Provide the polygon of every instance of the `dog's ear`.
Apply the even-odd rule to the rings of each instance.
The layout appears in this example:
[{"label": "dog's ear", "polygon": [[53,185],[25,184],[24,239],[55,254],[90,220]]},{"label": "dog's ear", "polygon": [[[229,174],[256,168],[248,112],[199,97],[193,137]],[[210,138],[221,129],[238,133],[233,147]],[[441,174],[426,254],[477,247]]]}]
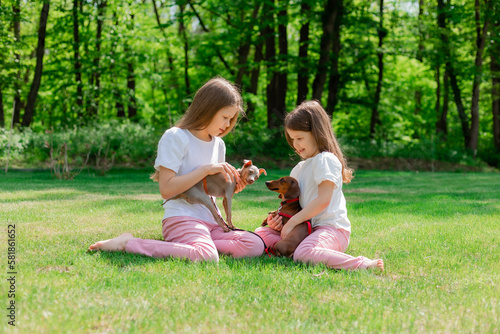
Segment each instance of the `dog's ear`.
[{"label": "dog's ear", "polygon": [[288,188],[285,194],[284,193],[284,198],[290,199],[291,198],[296,198],[300,196],[300,188],[298,182],[295,178],[291,177],[287,177],[288,184]]},{"label": "dog's ear", "polygon": [[252,161],[250,160],[246,160],[245,158],[243,167],[248,167],[252,165]]},{"label": "dog's ear", "polygon": [[267,173],[265,169],[261,168],[259,170],[259,177],[262,173],[266,174],[264,175],[267,176]]}]

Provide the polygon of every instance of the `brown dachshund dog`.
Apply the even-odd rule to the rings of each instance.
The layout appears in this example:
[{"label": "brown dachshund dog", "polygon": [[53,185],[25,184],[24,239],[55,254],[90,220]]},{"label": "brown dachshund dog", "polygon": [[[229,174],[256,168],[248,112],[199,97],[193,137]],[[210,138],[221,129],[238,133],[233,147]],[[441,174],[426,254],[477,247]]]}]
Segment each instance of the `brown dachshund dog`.
[{"label": "brown dachshund dog", "polygon": [[[279,209],[269,213],[272,215],[278,215],[282,216],[282,224],[285,225],[291,217],[301,210],[299,202],[300,188],[297,180],[292,177],[283,177],[278,180],[266,181],[266,185],[268,189],[279,193],[279,197],[282,201]],[[280,256],[291,257],[301,241],[305,239],[312,231],[311,223],[308,221],[298,225],[291,231],[287,237],[281,240],[271,247],[266,248],[266,252],[269,256],[273,255]],[[267,218],[262,222],[262,226],[267,226]]]}]

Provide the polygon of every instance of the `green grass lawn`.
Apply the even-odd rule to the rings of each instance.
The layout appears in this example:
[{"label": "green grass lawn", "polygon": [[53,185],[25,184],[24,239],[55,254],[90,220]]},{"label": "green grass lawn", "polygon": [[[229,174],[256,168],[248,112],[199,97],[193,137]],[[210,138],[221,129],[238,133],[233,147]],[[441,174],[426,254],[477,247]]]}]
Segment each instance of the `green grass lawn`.
[{"label": "green grass lawn", "polygon": [[[126,253],[87,253],[90,243],[129,232],[140,238],[161,239],[162,201],[156,184],[148,179],[148,171],[116,171],[105,177],[95,177],[84,172],[72,181],[53,180],[48,172],[12,172],[0,175],[0,218],[3,224],[0,236],[3,258],[0,307],[3,311],[0,332],[39,333],[168,333],[189,332],[212,333],[295,333],[378,332],[497,333],[500,329],[500,174],[490,173],[478,174],[359,171],[353,182],[344,188],[353,232],[347,254],[385,259],[386,271],[339,271],[293,263],[290,259],[271,258],[235,259],[222,255],[219,263],[193,263],[176,259],[154,259]],[[233,198],[233,219],[238,227],[251,230],[259,226],[268,211],[275,210],[280,202],[277,196],[265,188],[264,181],[286,175],[289,171],[274,170]],[[8,224],[16,224],[16,282],[15,287],[16,327],[8,326],[9,287],[7,261]]]}]

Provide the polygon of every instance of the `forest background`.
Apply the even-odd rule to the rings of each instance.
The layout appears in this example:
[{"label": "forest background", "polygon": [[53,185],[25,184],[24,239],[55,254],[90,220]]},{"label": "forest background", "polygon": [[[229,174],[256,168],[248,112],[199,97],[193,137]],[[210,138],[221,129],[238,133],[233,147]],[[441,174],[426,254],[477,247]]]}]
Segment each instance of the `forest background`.
[{"label": "forest background", "polygon": [[374,159],[397,158],[418,166],[417,161],[442,161],[478,166],[500,166],[500,2],[491,0],[268,0],[264,1],[162,0],[46,0],[40,1],[0,0],[0,160],[5,167],[47,166],[71,178],[71,170],[90,165],[104,173],[114,165],[151,166],[161,134],[182,117],[197,89],[210,78],[220,75],[240,86],[246,105],[246,115],[232,133],[225,137],[229,158],[238,160],[242,157],[264,159],[271,163],[287,160],[292,153],[283,137],[282,121],[285,114],[306,98],[319,100],[331,116],[334,129],[349,157]]}]

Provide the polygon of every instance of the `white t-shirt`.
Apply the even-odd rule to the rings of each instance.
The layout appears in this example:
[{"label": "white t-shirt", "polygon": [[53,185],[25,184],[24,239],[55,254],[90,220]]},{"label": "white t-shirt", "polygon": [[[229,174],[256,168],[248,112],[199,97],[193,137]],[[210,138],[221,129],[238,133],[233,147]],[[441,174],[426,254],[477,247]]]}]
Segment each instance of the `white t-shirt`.
[{"label": "white t-shirt", "polygon": [[[203,141],[194,136],[189,130],[172,127],[165,132],[159,142],[157,156],[154,167],[156,170],[160,170],[160,165],[175,172],[177,176],[185,175],[204,165],[224,162],[226,149],[223,140],[218,137],[213,137],[210,142]],[[164,205],[165,213],[163,219],[176,216],[187,216],[192,217],[216,224],[215,220],[209,210],[204,205],[198,204],[191,204],[181,198],[167,201]]]},{"label": "white t-shirt", "polygon": [[327,152],[323,152],[313,157],[300,162],[293,168],[290,175],[298,180],[299,185],[301,192],[299,200],[301,207],[304,208],[318,196],[318,187],[323,181],[327,180],[333,182],[336,186],[333,192],[331,201],[327,208],[311,219],[312,227],[323,226],[330,226],[350,232],[351,228],[350,222],[347,216],[346,202],[342,189],[342,166],[340,161],[333,153]]}]

